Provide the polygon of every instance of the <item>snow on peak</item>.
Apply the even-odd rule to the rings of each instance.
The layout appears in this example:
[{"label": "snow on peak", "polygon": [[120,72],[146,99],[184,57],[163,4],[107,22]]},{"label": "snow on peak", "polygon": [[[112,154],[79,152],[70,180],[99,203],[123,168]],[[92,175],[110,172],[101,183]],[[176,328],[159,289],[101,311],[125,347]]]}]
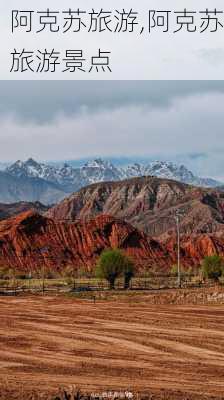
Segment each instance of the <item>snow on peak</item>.
[{"label": "snow on peak", "polygon": [[91,160],[87,162],[84,166],[84,167],[91,168],[110,168],[112,167],[113,169],[113,165],[109,162],[100,158],[96,158],[98,159]]},{"label": "snow on peak", "polygon": [[23,162],[21,160],[17,160],[14,164],[16,166],[20,168],[23,166]]},{"label": "snow on peak", "polygon": [[24,165],[31,166],[39,166],[39,163],[34,160],[33,158],[29,158],[24,164]]}]

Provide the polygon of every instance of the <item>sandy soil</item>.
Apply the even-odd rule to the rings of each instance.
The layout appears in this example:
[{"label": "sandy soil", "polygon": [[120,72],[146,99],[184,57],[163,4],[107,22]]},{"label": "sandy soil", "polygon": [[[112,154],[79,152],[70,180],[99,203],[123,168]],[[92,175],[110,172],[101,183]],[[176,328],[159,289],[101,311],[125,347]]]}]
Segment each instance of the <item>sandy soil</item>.
[{"label": "sandy soil", "polygon": [[127,389],[147,392],[169,397],[158,397],[158,398],[181,399],[222,399],[224,395],[224,305],[186,305],[151,305],[147,303],[147,297],[143,296],[141,300],[129,302],[123,300],[111,301],[100,301],[95,304],[91,301],[60,297],[33,297],[8,298],[0,297],[0,387],[15,389],[22,386],[24,391],[32,389],[52,391],[60,386],[75,384],[85,390]]}]

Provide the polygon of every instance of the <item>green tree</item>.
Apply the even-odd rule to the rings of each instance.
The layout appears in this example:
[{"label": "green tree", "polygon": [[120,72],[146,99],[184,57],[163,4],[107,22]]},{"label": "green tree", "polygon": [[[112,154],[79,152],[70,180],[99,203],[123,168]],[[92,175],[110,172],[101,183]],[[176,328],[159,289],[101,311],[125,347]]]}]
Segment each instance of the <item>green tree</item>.
[{"label": "green tree", "polygon": [[125,282],[128,287],[131,277],[133,276],[134,270],[133,266],[131,264],[131,260],[118,249],[109,249],[103,251],[100,256],[96,269],[96,276],[101,279],[106,279],[109,283],[110,289],[114,289],[116,280],[119,276],[124,275]]},{"label": "green tree", "polygon": [[209,256],[205,257],[202,263],[202,273],[205,278],[212,279],[216,281],[223,275],[224,271],[224,258],[218,255],[211,255],[213,256]]}]

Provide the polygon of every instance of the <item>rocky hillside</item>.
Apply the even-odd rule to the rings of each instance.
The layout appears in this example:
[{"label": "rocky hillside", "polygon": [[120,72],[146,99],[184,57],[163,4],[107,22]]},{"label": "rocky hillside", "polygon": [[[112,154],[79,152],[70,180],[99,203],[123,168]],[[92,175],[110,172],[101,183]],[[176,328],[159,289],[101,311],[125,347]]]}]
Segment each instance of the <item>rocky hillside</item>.
[{"label": "rocky hillside", "polygon": [[155,265],[165,268],[173,261],[163,246],[156,241],[151,239],[128,224],[118,219],[108,216],[100,216],[86,223],[82,222],[73,223],[57,222],[40,215],[32,211],[28,211],[16,217],[0,222],[0,265],[17,268],[22,270],[39,269],[44,265],[50,269],[55,270],[59,270],[71,265],[75,268],[79,268],[83,266],[90,269],[95,263],[102,250],[106,248],[121,248],[135,260],[139,268],[146,266],[149,268]]},{"label": "rocky hillside", "polygon": [[61,220],[65,220],[86,219],[95,217],[101,214],[107,214],[118,217],[125,220],[146,233],[156,237],[167,237],[174,234],[176,221],[174,217],[177,210],[182,214],[181,221],[181,234],[204,233],[224,232],[224,193],[214,189],[203,189],[166,179],[161,179],[154,177],[143,177],[141,178],[134,178],[120,182],[116,182],[102,183],[91,185],[70,196],[54,207],[47,212],[47,216]]},{"label": "rocky hillside", "polygon": [[[182,236],[181,241],[181,263],[187,265],[192,266],[200,266],[202,259],[206,256],[210,256],[216,254],[224,256],[224,233],[218,233],[216,234],[210,234],[186,235]],[[163,243],[169,254],[174,255],[176,251],[177,243],[175,236],[171,236],[167,241]]]}]

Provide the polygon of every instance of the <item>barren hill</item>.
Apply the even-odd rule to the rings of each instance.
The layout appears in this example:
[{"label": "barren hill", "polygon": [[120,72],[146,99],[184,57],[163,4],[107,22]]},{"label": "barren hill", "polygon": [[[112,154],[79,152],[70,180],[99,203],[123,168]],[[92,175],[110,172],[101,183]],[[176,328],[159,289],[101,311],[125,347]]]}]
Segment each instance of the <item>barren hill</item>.
[{"label": "barren hill", "polygon": [[187,234],[198,233],[200,234],[224,231],[224,193],[218,190],[200,188],[167,179],[161,179],[154,177],[142,177],[125,180],[121,182],[105,182],[91,185],[70,196],[48,211],[46,215],[59,220],[71,220],[91,218],[101,214],[107,214],[124,219],[139,229],[153,236],[160,236],[165,238],[174,234],[175,226],[175,222],[174,215],[177,210],[183,215],[181,219],[181,234]]}]

